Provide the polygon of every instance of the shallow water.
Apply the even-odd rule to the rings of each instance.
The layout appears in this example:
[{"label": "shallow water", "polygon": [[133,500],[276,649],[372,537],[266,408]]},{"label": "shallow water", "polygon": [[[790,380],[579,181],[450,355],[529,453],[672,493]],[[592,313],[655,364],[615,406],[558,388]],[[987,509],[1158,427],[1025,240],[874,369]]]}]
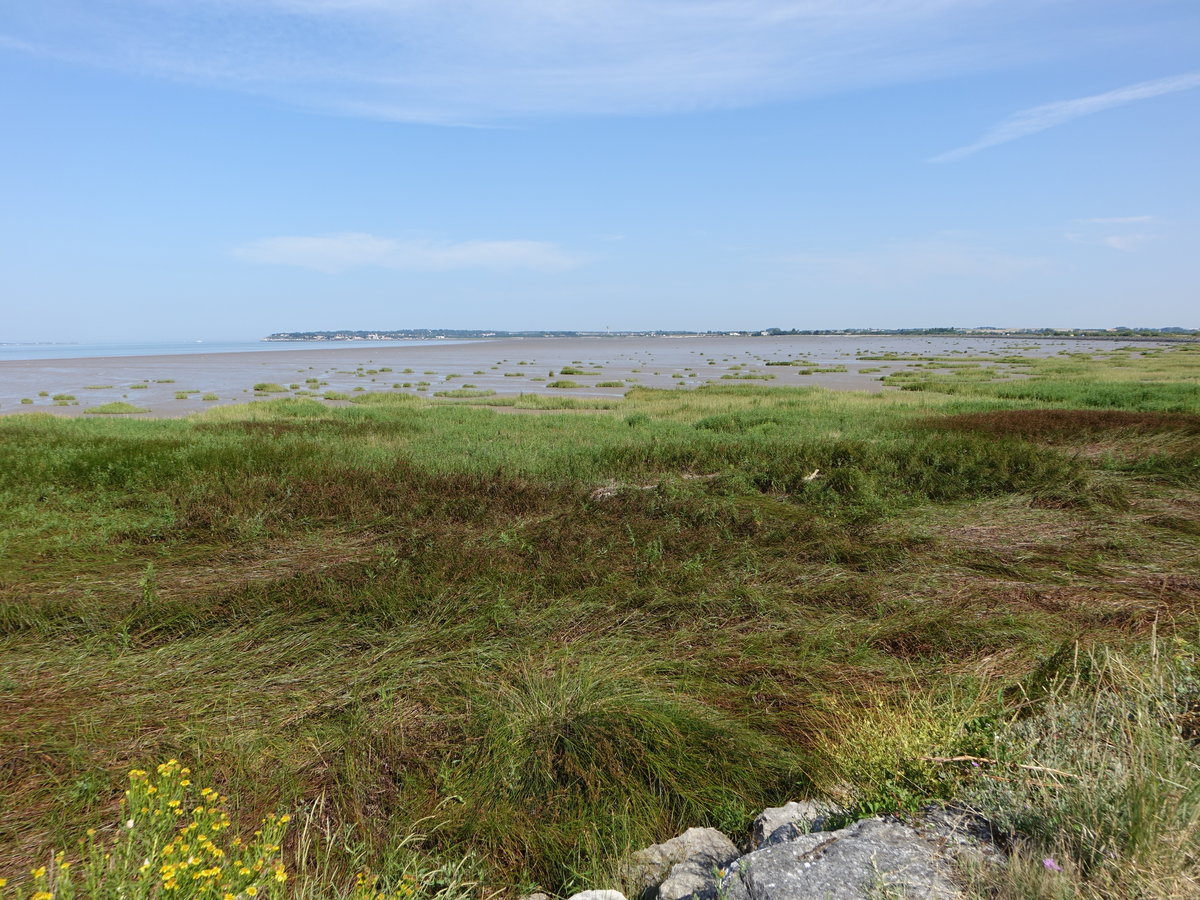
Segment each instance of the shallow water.
[{"label": "shallow water", "polygon": [[[393,342],[283,343],[234,342],[223,344],[155,345],[159,353],[137,354],[138,345],[125,345],[102,356],[65,355],[68,346],[21,349],[62,352],[53,358],[0,358],[0,413],[43,411],[71,415],[120,399],[146,409],[154,416],[181,416],[218,405],[256,400],[253,385],[262,381],[305,388],[305,378],[319,379],[318,391],[392,390],[394,384],[428,382],[425,394],[469,385],[503,394],[534,393],[574,396],[620,397],[632,385],[662,388],[694,387],[707,382],[761,385],[817,385],[837,389],[883,391],[879,378],[909,365],[903,361],[866,360],[860,357],[883,354],[1037,356],[1113,349],[1128,342],[965,337],[861,336],[738,336],[547,338]],[[767,361],[799,360],[813,367],[845,366],[847,372],[804,375],[796,366],[766,366]],[[558,377],[579,383],[576,389],[552,389],[547,385]],[[584,375],[561,375],[561,368],[572,365],[589,371]],[[67,406],[54,404],[55,393],[74,396]],[[598,387],[604,381],[622,381],[621,387]],[[71,354],[93,349],[69,344]],[[186,399],[176,399],[176,391],[192,391]],[[216,401],[201,400],[205,393],[218,396]]]}]

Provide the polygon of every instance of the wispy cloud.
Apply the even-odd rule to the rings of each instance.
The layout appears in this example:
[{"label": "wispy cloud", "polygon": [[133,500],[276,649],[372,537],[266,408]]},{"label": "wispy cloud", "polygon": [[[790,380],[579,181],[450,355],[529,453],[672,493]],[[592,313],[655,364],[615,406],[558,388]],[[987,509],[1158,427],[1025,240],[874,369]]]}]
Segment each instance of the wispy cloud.
[{"label": "wispy cloud", "polygon": [[1136,250],[1148,242],[1153,240],[1155,236],[1142,234],[1132,234],[1128,235],[1115,235],[1105,236],[1102,240],[1105,245],[1115,250],[1128,253]]},{"label": "wispy cloud", "polygon": [[1139,215],[1137,216],[1113,217],[1083,218],[1073,220],[1078,224],[1101,225],[1134,224],[1148,223],[1156,221],[1157,217],[1150,215]]},{"label": "wispy cloud", "polygon": [[344,233],[322,236],[284,236],[261,239],[236,248],[233,252],[236,257],[258,263],[294,266],[332,273],[369,266],[411,271],[443,271],[461,269],[528,269],[544,271],[562,270],[578,265],[584,260],[566,252],[553,243],[519,240],[442,243],[393,239],[365,233]]},{"label": "wispy cloud", "polygon": [[1146,225],[1160,221],[1158,217],[1153,215],[1126,216],[1081,218],[1073,220],[1076,225],[1094,226],[1081,232],[1069,232],[1064,236],[1072,243],[1106,247],[1125,253],[1132,253],[1151,241],[1158,239],[1158,235],[1143,233],[1104,234],[1108,226],[1123,226]]},{"label": "wispy cloud", "polygon": [[1200,71],[1181,75],[1143,82],[1103,93],[1075,99],[1049,103],[1018,112],[993,126],[976,142],[933,157],[929,162],[940,163],[956,161],[987,148],[1028,136],[1082,117],[1137,101],[1200,87]]},{"label": "wispy cloud", "polygon": [[[271,96],[312,109],[394,120],[463,124],[551,114],[647,113],[752,104],[978,70],[1036,56],[1087,38],[1083,28],[1038,2],[1012,0],[40,0],[0,4],[0,34],[9,46],[61,59],[214,85]],[[1044,23],[1054,39],[1041,47],[1027,37]]]},{"label": "wispy cloud", "polygon": [[816,276],[874,287],[905,286],[946,279],[959,279],[989,281],[1006,281],[1027,273],[1045,268],[1048,263],[1045,258],[1008,253],[953,236],[941,236],[921,240],[897,241],[872,248],[830,255],[798,254],[787,257],[786,261]]}]

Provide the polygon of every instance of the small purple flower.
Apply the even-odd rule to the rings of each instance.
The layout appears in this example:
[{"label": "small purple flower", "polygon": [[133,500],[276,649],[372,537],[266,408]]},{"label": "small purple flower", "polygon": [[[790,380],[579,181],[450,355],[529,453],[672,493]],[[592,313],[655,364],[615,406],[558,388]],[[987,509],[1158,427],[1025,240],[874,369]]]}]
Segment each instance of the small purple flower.
[{"label": "small purple flower", "polygon": [[1045,858],[1043,861],[1043,866],[1048,870],[1058,872],[1063,871],[1062,867],[1052,858]]}]

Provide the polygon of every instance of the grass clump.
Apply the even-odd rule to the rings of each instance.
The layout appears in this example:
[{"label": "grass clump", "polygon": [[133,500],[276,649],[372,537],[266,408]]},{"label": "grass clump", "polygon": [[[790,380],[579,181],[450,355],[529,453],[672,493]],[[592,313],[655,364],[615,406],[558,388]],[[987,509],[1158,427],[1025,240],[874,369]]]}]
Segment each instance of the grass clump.
[{"label": "grass clump", "polygon": [[276,383],[261,382],[253,385],[253,390],[262,393],[282,393],[287,392],[288,388]]},{"label": "grass clump", "polygon": [[105,415],[120,415],[141,414],[150,411],[147,409],[138,407],[122,401],[116,401],[83,410],[86,414]]},{"label": "grass clump", "polygon": [[988,895],[1009,898],[1059,896],[1094,898],[1148,898],[1193,896],[1200,887],[1200,853],[1194,839],[1200,832],[1200,769],[1195,742],[1200,733],[1200,677],[1195,647],[1179,636],[1168,644],[1172,656],[1132,656],[1103,648],[1073,651],[1073,658],[1052,658],[1048,682],[1029,698],[1032,704],[1002,723],[995,736],[988,761],[976,762],[965,798],[1013,841],[1014,857],[1005,871],[978,874]]},{"label": "grass clump", "polygon": [[496,391],[488,389],[480,389],[472,387],[462,387],[464,388],[437,391],[433,393],[435,397],[454,399],[468,399],[494,396]]},{"label": "grass clump", "polygon": [[349,398],[352,402],[359,405],[388,407],[420,405],[426,405],[427,401],[417,395],[398,390],[388,391],[365,392]]},{"label": "grass clump", "polygon": [[584,386],[572,380],[562,379],[552,381],[548,382],[546,386],[550,388],[561,389],[574,389],[582,387]]}]

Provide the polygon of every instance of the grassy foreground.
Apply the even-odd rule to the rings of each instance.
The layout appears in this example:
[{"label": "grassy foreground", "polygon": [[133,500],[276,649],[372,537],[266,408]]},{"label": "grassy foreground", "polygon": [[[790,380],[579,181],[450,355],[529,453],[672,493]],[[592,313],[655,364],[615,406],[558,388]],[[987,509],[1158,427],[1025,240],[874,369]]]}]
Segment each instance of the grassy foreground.
[{"label": "grassy foreground", "polygon": [[[11,416],[0,420],[0,876],[17,882],[95,829],[108,840],[129,770],[179,758],[228,800],[229,829],[249,842],[268,815],[290,812],[294,825],[279,839],[288,892],[349,895],[365,869],[388,891],[442,895],[610,885],[621,853],[703,823],[740,835],[757,809],[801,796],[826,796],[858,811],[911,808],[936,796],[969,797],[1026,840],[1006,875],[979,874],[978,891],[1006,896],[1185,896],[1198,884],[1193,839],[1166,853],[1154,835],[1194,835],[1200,796],[1194,749],[1200,549],[1200,351],[1189,346],[1009,364],[1017,373],[939,359],[886,395],[726,384],[689,391],[633,390],[612,410],[560,398],[524,403],[524,414],[493,409],[492,398],[364,394],[349,408],[293,398],[211,410],[189,421]],[[1101,793],[1119,818],[1088,817]]]}]

